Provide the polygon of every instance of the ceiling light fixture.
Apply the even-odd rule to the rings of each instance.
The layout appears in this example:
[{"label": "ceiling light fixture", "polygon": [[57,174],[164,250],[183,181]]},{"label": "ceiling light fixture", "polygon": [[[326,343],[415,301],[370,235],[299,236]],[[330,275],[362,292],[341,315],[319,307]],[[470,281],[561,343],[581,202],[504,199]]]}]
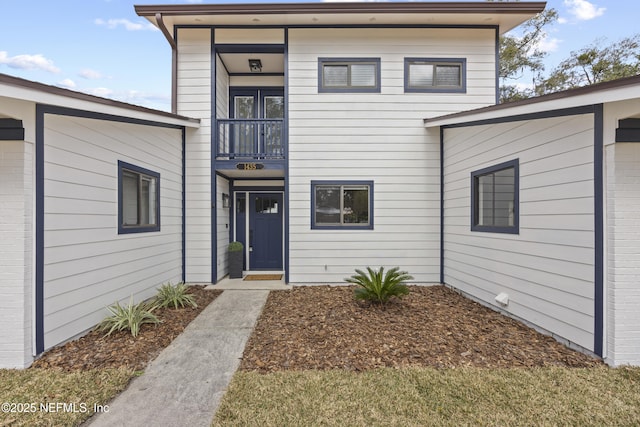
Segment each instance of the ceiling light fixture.
[{"label": "ceiling light fixture", "polygon": [[260,73],[262,70],[262,64],[260,59],[248,59],[250,71],[253,73]]}]

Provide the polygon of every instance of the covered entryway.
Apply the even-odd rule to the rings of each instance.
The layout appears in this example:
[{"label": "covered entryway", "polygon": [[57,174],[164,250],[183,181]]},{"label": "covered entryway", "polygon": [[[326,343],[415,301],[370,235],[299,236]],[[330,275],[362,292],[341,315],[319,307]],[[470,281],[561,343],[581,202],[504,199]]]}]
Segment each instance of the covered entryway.
[{"label": "covered entryway", "polygon": [[242,242],[245,248],[245,262],[244,269],[249,271],[266,270],[283,270],[283,192],[235,192],[235,240]]}]

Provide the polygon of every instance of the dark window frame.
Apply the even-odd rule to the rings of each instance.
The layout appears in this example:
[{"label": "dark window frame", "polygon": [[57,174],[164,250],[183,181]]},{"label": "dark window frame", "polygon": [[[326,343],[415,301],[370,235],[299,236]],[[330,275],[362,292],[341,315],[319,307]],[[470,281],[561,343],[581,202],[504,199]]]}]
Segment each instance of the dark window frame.
[{"label": "dark window frame", "polygon": [[[313,180],[311,183],[311,211],[310,215],[311,229],[334,230],[374,230],[374,182],[369,180],[364,181],[360,180],[355,181],[351,180]],[[359,186],[368,186],[368,224],[347,223],[335,224],[337,223],[327,224],[318,224],[315,219],[316,211],[315,207],[316,201],[316,188],[319,186],[338,186],[342,187]],[[343,194],[341,189],[340,194],[341,199]]]},{"label": "dark window frame", "polygon": [[[160,174],[156,172],[122,161],[118,161],[118,234],[122,234],[139,233],[160,231]],[[124,205],[123,176],[125,171],[138,175],[138,184],[140,189],[140,184],[143,177],[154,179],[156,183],[155,188],[155,224],[146,224],[124,225]],[[137,203],[138,205],[138,218],[140,218],[140,208],[141,210],[140,196],[141,192],[139,190]]]},{"label": "dark window frame", "polygon": [[[366,58],[348,58],[322,57],[318,59],[318,93],[381,93],[381,59],[372,57]],[[367,64],[367,63],[375,66],[376,73],[375,80],[375,85],[370,87],[360,86],[325,86],[324,81],[324,69],[325,65],[346,65],[349,67],[355,64]],[[348,77],[350,80],[350,71]]]},{"label": "dark window frame", "polygon": [[[467,73],[466,58],[433,58],[407,57],[404,60],[404,89],[405,93],[466,93],[467,89],[466,88]],[[410,69],[412,64],[432,64],[435,68],[439,65],[455,65],[460,67],[460,86],[410,86]]]},{"label": "dark window frame", "polygon": [[[475,171],[471,172],[471,231],[484,232],[514,234],[519,234],[519,159],[515,159],[510,161],[505,162]],[[508,226],[484,225],[479,225],[479,178],[512,168],[514,169],[513,226]]]}]

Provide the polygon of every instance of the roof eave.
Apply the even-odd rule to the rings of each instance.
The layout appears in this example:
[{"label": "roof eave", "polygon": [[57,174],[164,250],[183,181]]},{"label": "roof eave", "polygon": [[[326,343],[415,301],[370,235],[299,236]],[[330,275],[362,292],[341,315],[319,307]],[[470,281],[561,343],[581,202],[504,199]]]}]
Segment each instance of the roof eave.
[{"label": "roof eave", "polygon": [[[97,104],[144,114],[149,114],[181,122],[184,125],[191,127],[199,127],[200,120],[150,108],[101,97],[41,83],[5,74],[0,74],[0,83],[17,88],[29,90],[49,95],[58,96]],[[0,96],[7,95],[0,93]]]},{"label": "roof eave", "polygon": [[[637,93],[632,93],[628,91],[631,87],[640,88],[640,75],[615,80],[567,90],[517,101],[503,103],[466,111],[459,112],[431,118],[424,119],[424,125],[428,128],[467,122],[484,118],[483,115],[490,114],[495,117],[497,114],[506,116],[522,107],[529,107],[539,104],[557,101],[569,101],[569,103],[578,105],[583,103],[583,97],[620,89],[624,89],[629,97],[637,97]],[[608,102],[613,101],[600,98],[598,102]],[[628,96],[620,97],[620,93],[616,92],[621,99]]]},{"label": "roof eave", "polygon": [[546,2],[460,2],[453,3],[449,2],[359,2],[339,3],[332,2],[328,3],[290,3],[196,4],[152,5],[134,5],[135,11],[139,16],[152,17],[157,13],[165,15],[202,15],[275,14],[306,14],[310,13],[323,14],[372,13],[455,13],[537,14],[543,11],[546,6]]}]

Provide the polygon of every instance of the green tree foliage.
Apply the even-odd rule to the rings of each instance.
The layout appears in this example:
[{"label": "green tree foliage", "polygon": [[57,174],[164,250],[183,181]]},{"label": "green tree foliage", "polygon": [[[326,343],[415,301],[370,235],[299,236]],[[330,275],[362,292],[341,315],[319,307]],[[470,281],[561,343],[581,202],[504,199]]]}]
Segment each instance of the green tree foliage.
[{"label": "green tree foliage", "polygon": [[515,84],[509,84],[510,81],[520,79],[526,72],[536,76],[540,75],[545,68],[543,60],[547,53],[539,48],[546,35],[545,28],[557,21],[558,15],[556,9],[547,9],[530,19],[520,26],[521,35],[504,35],[500,37],[500,45],[499,49],[500,59],[499,71],[500,83],[500,102],[512,101],[530,97],[534,95],[533,90],[519,89]]},{"label": "green tree foliage", "polygon": [[606,45],[604,39],[598,39],[593,43],[577,51],[571,52],[571,56],[559,64],[536,88],[536,95],[540,95],[632,76],[640,74],[640,33],[634,36],[628,37],[616,42]]}]

